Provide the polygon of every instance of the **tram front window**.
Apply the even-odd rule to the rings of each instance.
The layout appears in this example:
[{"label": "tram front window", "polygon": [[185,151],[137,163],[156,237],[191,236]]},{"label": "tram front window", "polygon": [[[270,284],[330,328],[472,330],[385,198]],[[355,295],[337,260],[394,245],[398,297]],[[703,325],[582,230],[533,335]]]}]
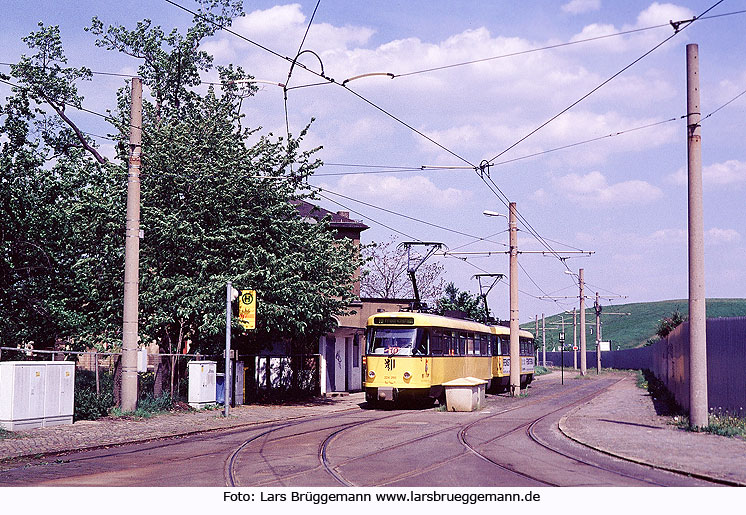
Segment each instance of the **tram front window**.
[{"label": "tram front window", "polygon": [[424,349],[420,349],[418,344],[422,338],[421,330],[413,328],[374,328],[369,339],[368,350],[368,354],[387,355],[411,355],[424,354]]}]

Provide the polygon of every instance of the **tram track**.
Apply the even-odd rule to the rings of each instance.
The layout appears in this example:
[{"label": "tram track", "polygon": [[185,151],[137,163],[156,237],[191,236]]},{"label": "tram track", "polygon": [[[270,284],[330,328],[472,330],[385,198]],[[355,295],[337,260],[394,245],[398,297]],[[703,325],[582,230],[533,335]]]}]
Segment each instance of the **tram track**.
[{"label": "tram track", "polygon": [[[566,390],[547,396],[543,396],[534,400],[504,409],[494,414],[470,423],[465,426],[461,424],[453,425],[425,435],[376,450],[374,454],[392,451],[399,448],[422,442],[448,432],[457,431],[459,442],[465,447],[465,451],[457,455],[426,467],[419,468],[418,473],[425,473],[440,468],[449,463],[463,458],[465,453],[469,452],[486,462],[504,471],[526,479],[538,482],[546,486],[558,486],[552,483],[528,475],[499,463],[478,451],[474,446],[470,446],[464,439],[467,430],[475,425],[516,410],[551,400],[557,397],[570,393]],[[370,454],[359,456],[333,466],[329,463],[327,451],[330,443],[344,432],[356,426],[348,426],[340,429],[326,439],[322,444],[324,452],[319,455],[325,470],[333,471],[333,475],[340,484],[346,486],[357,486],[348,479],[343,477],[338,469],[346,464],[369,457]],[[386,481],[367,486],[386,486],[397,482],[411,475],[411,471],[387,478]],[[529,422],[493,437],[490,442],[503,438],[524,428]],[[582,388],[581,385],[574,389]]]},{"label": "tram track", "polygon": [[[346,441],[345,435],[366,425],[385,422],[414,412],[408,410],[361,420],[339,420],[350,415],[350,411],[334,415],[337,423],[280,436],[277,431],[321,420],[329,421],[331,417],[316,417],[276,426],[253,436],[245,441],[234,450],[226,461],[227,486],[241,486],[236,463],[240,454],[261,440],[277,445],[282,440],[291,440],[319,433],[328,433],[319,440],[316,466],[306,466],[294,473],[271,471],[273,478],[256,483],[252,486],[266,486],[301,479],[317,470],[332,479],[335,485],[348,487],[369,486],[388,486],[399,484],[414,475],[424,477],[470,455],[500,470],[502,475],[509,474],[535,483],[539,486],[562,486],[563,482],[544,475],[534,473],[519,464],[501,462],[499,455],[495,458],[494,443],[521,432],[534,444],[573,463],[651,486],[665,486],[665,479],[656,481],[654,476],[648,477],[643,473],[625,472],[624,466],[604,465],[603,460],[585,457],[554,444],[542,437],[540,428],[547,419],[562,412],[567,412],[585,403],[613,387],[619,380],[612,380],[588,393],[584,384],[553,392],[544,392],[528,402],[520,401],[513,405],[464,424],[451,424],[417,436],[374,448],[357,455],[335,459],[334,448]],[[423,446],[433,448],[438,445],[434,439],[447,433],[454,433],[463,451],[432,463],[420,463],[417,468],[400,469],[383,479],[360,475],[360,464],[371,458],[376,459],[387,454],[396,455],[398,449],[404,450],[428,441],[434,442]],[[477,442],[472,438],[475,428],[517,411],[541,405],[548,405],[550,409],[499,432]],[[555,399],[573,397],[559,406],[551,406]],[[616,456],[610,455],[621,460],[638,465],[645,465]],[[657,467],[649,467],[661,472],[676,472]],[[360,476],[372,481],[359,481]],[[264,450],[260,449],[257,452],[260,456]],[[405,436],[400,431],[396,435]],[[559,437],[567,437],[560,432]]]},{"label": "tram track", "polygon": [[[271,434],[284,429],[314,422],[347,416],[357,409],[351,409],[346,412],[329,416],[312,417],[273,427],[249,438],[239,445],[225,460],[224,474],[226,479],[226,485],[232,487],[241,486],[236,471],[236,465],[239,455],[252,444]],[[351,427],[403,416],[402,412],[374,418],[368,420],[348,422],[343,424],[322,427],[288,435],[281,436],[272,440],[273,442],[300,437],[315,433],[336,429],[331,435],[335,435]],[[319,459],[321,464],[315,468],[322,468],[336,481],[347,486],[355,486],[350,484],[345,484],[344,479],[330,468],[325,466],[323,460]],[[308,469],[282,478],[286,480],[299,475],[305,474],[314,469]],[[320,457],[324,448],[324,442],[330,441],[328,436],[321,444],[319,452]],[[265,486],[261,483],[255,486]]]},{"label": "tram track", "polygon": [[[600,471],[606,472],[633,480],[642,482],[654,486],[667,486],[665,484],[637,474],[630,474],[623,471],[618,467],[603,466],[598,463],[564,451],[556,446],[550,444],[537,435],[536,430],[537,426],[548,418],[564,410],[568,411],[574,409],[606,391],[618,383],[621,379],[607,385],[601,389],[590,393],[570,403],[542,415],[492,439],[481,443],[480,446],[484,446],[496,440],[523,429],[528,437],[535,443],[545,449],[581,465],[588,466]],[[683,477],[693,477],[716,484],[722,484],[730,486],[735,486],[726,480],[719,480],[703,476],[699,477],[686,473],[632,460],[585,445],[571,438],[557,427],[558,433],[568,440],[582,445],[589,449],[619,460],[624,462],[643,466],[651,470],[678,474]],[[475,455],[487,461],[494,462],[467,442],[466,438],[467,426],[459,435],[463,445],[469,447]],[[473,426],[484,421],[480,420],[470,424]],[[505,468],[504,465],[495,463],[498,467]],[[527,475],[535,480],[544,481],[532,476]],[[519,474],[526,475],[520,472],[508,468]],[[562,486],[558,485],[549,484],[553,486]]]}]

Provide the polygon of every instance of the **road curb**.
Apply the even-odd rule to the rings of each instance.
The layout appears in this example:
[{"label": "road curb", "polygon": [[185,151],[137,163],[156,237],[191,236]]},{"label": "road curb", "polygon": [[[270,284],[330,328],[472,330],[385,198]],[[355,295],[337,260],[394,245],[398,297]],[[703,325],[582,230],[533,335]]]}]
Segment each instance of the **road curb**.
[{"label": "road curb", "polygon": [[613,450],[588,443],[573,435],[564,422],[582,408],[582,406],[578,406],[561,417],[558,423],[558,429],[567,438],[585,447],[615,458],[661,470],[688,476],[729,486],[746,486],[746,483],[716,476],[699,473],[668,466],[657,464],[635,457],[628,456]]}]

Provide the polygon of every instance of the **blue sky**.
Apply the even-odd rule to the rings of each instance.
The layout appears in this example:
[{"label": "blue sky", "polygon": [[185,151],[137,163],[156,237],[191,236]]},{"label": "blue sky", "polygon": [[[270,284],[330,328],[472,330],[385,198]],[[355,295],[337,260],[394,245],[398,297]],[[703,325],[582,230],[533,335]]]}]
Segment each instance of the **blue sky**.
[{"label": "blue sky", "polygon": [[[506,213],[505,206],[472,169],[429,169],[409,172],[374,173],[399,167],[466,166],[493,158],[671,35],[672,27],[647,28],[689,18],[708,9],[715,1],[662,2],[593,0],[518,2],[441,1],[357,2],[322,0],[303,48],[320,55],[326,75],[338,81],[370,72],[392,73],[400,77],[375,76],[350,82],[349,88],[438,143],[429,140],[337,85],[293,89],[288,96],[289,125],[295,134],[314,118],[307,147],[324,146],[319,155],[326,163],[312,183],[326,190],[319,204],[330,210],[348,210],[372,227],[363,234],[363,242],[387,240],[396,229],[402,239],[436,240],[463,251],[504,250],[506,219],[483,217],[483,209]],[[627,296],[614,304],[687,297],[686,194],[686,130],[685,45],[699,44],[703,116],[746,91],[746,13],[698,21],[564,114],[495,160],[499,163],[620,132],[624,134],[491,167],[491,178],[531,225],[557,251],[579,248],[596,252],[592,257],[567,259],[571,271],[584,268],[590,294]],[[706,288],[708,297],[746,297],[746,218],[743,207],[746,167],[745,94],[702,122],[705,198]],[[37,21],[60,25],[70,64],[107,72],[134,73],[138,62],[94,47],[94,38],[83,30],[96,14],[106,23],[132,24],[147,17],[166,29],[187,24],[190,17],[164,1],[53,2],[28,0],[4,2],[8,14],[1,20],[2,62],[15,62],[25,48],[20,38],[35,29]],[[293,3],[245,1],[246,17],[235,22],[233,30],[284,55],[295,56],[315,5],[316,0]],[[542,295],[577,296],[577,288],[558,259],[525,253],[520,257],[521,321],[573,307],[575,300],[541,300]],[[258,79],[285,82],[289,63],[223,32],[205,44],[218,64],[239,63]],[[286,131],[281,88],[264,84],[257,95],[243,104],[248,123],[280,136]],[[467,259],[441,258],[450,279],[463,289],[478,291],[474,273],[507,273],[507,255]],[[115,106],[115,92],[125,79],[98,75],[81,86],[87,108],[101,112]],[[414,72],[637,29],[648,29],[624,35],[423,73]],[[490,295],[490,306],[504,319],[508,314],[508,287],[503,282]],[[91,133],[108,132],[104,121],[79,112],[76,120]],[[707,14],[722,15],[746,9],[745,1],[726,0]],[[543,248],[522,224],[518,246],[529,251]],[[317,82],[318,78],[299,69],[292,74],[291,86]],[[318,71],[318,61],[305,53],[302,63]],[[450,230],[414,222],[413,217]],[[398,216],[370,205],[410,217]]]}]

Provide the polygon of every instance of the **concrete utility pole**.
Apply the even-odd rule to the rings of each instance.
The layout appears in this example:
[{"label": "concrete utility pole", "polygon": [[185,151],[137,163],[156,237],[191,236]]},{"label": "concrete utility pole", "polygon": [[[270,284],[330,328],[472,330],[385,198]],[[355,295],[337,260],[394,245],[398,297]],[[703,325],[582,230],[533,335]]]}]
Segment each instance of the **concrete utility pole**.
[{"label": "concrete utility pole", "polygon": [[599,300],[599,294],[600,293],[596,292],[594,307],[596,319],[596,352],[597,370],[597,374],[600,374],[601,368],[601,350],[600,346],[601,342],[601,324],[600,317],[602,309]]},{"label": "concrete utility pole", "polygon": [[543,312],[542,315],[542,360],[543,366],[546,366],[546,337],[545,316]]},{"label": "concrete utility pole", "polygon": [[141,145],[142,119],[142,82],[140,78],[133,78],[131,85],[130,144],[130,152],[128,172],[125,244],[125,263],[122,352],[122,378],[120,407],[123,412],[135,411],[138,397],[137,354],[138,347],[139,275],[140,197]]},{"label": "concrete utility pole", "polygon": [[231,395],[231,358],[230,360],[231,349],[232,301],[237,297],[238,291],[234,297],[234,289],[231,282],[228,280],[226,290],[226,325],[225,348],[225,363],[224,386],[224,408],[223,417],[229,417]]},{"label": "concrete utility pole", "polygon": [[585,305],[584,282],[584,269],[580,268],[578,276],[579,282],[579,294],[580,304],[579,308],[580,316],[580,372],[581,376],[585,376],[587,372],[586,359],[586,339],[585,316]]},{"label": "concrete utility pole", "polygon": [[[534,339],[538,338],[538,315],[535,315],[535,324]],[[535,350],[536,360],[537,365],[539,362],[539,352],[537,347]]]},{"label": "concrete utility pole", "polygon": [[707,361],[704,246],[701,145],[699,68],[698,45],[689,43],[686,48],[687,76],[687,112],[688,154],[688,258],[689,280],[690,384],[690,426],[695,427],[703,427],[708,425]]},{"label": "concrete utility pole", "polygon": [[520,395],[520,375],[521,367],[519,339],[518,267],[517,227],[516,212],[516,203],[512,201],[509,205],[509,243],[510,257],[509,261],[510,305],[510,359],[511,363],[510,372],[510,388],[511,396],[516,396]]},{"label": "concrete utility pole", "polygon": [[578,368],[577,359],[577,317],[576,308],[573,308],[573,368],[576,369]]}]

